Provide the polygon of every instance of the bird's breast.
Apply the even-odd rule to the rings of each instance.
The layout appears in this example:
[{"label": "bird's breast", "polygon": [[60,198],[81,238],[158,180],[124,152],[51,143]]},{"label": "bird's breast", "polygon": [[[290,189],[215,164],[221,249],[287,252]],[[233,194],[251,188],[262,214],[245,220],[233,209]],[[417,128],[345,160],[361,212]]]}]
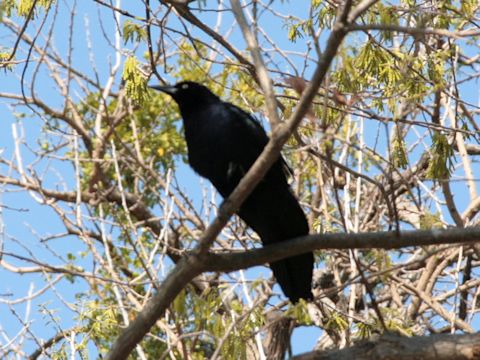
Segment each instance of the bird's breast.
[{"label": "bird's breast", "polygon": [[188,158],[190,166],[200,175],[210,180],[215,185],[219,183],[225,183],[229,164],[232,161],[229,146],[229,137],[223,129],[216,124],[196,124],[198,125],[190,128],[185,127],[185,132],[188,151]]}]

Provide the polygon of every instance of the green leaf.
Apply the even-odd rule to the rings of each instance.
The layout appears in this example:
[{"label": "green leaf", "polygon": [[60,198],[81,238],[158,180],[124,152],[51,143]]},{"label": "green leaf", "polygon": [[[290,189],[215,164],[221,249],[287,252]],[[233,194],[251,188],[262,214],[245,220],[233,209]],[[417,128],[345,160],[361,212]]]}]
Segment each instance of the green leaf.
[{"label": "green leaf", "polygon": [[144,27],[141,26],[129,20],[126,20],[123,25],[123,37],[125,45],[128,41],[133,42],[139,42],[146,39],[147,37],[147,33]]},{"label": "green leaf", "polygon": [[432,147],[432,157],[428,167],[426,173],[427,178],[434,180],[446,179],[450,178],[453,167],[453,160],[454,152],[452,146],[448,142],[448,140],[446,136],[438,132],[435,132],[432,138],[433,142]]},{"label": "green leaf", "polygon": [[129,56],[126,60],[124,66],[124,70],[122,76],[123,80],[125,80],[125,87],[128,98],[129,97],[136,103],[140,105],[144,103],[149,98],[149,94],[147,90],[147,82],[146,78],[142,75],[138,68],[138,64],[137,59],[133,56]]},{"label": "green leaf", "polygon": [[392,147],[393,145],[392,154],[392,162],[394,166],[395,167],[399,168],[406,169],[408,165],[408,160],[407,156],[406,145],[404,139],[399,136],[399,134],[398,134],[394,137]]}]

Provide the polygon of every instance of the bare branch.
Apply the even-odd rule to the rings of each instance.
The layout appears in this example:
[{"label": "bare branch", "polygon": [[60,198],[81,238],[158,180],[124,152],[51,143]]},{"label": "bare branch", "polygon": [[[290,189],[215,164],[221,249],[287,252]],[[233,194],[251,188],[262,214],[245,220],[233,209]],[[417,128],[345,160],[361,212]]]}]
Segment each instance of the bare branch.
[{"label": "bare branch", "polygon": [[255,72],[265,95],[265,98],[268,116],[274,128],[276,126],[281,122],[278,115],[277,104],[272,82],[268,73],[268,71],[263,61],[260,49],[257,40],[250,27],[246,19],[240,4],[238,0],[231,0],[232,9],[237,22],[242,30],[243,34],[253,58],[255,67]]},{"label": "bare branch", "polygon": [[398,249],[413,246],[422,246],[448,244],[464,244],[480,242],[480,227],[441,229],[410,231],[398,231],[370,233],[352,233],[318,234],[301,237],[273,245],[269,245],[259,249],[250,250],[239,253],[208,253],[205,268],[209,271],[232,271],[244,268],[267,263],[291,256],[315,250],[328,249]]},{"label": "bare branch", "polygon": [[477,359],[480,352],[479,344],[480,340],[480,334],[458,335],[449,335],[445,334],[416,337],[401,337],[397,335],[390,334],[382,336],[379,340],[373,341],[365,341],[351,347],[342,350],[318,351],[304,354],[292,357],[292,360],[345,360],[349,359],[362,360],[385,360],[390,359],[405,360],[409,360],[414,358],[428,360],[470,360]]},{"label": "bare branch", "polygon": [[456,39],[460,39],[468,37],[476,36],[480,35],[480,31],[477,29],[471,29],[459,31],[454,31],[454,32],[443,29],[425,28],[420,28],[407,27],[398,25],[386,24],[370,24],[366,25],[350,25],[348,28],[349,31],[367,31],[371,30],[386,31],[391,31],[404,33],[417,36],[420,35],[432,35],[446,37]]}]

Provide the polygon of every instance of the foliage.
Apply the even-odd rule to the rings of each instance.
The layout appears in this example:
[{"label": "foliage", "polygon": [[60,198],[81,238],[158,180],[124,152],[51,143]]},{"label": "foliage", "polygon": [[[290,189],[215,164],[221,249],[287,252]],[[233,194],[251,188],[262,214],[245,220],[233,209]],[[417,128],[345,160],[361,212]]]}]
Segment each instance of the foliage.
[{"label": "foliage", "polygon": [[[212,2],[200,1],[183,4],[156,2],[122,4],[121,10],[106,1],[59,2],[48,0],[6,0],[0,2],[0,65],[10,71],[0,72],[4,127],[0,157],[1,196],[0,269],[7,285],[0,289],[0,308],[10,326],[2,326],[0,357],[25,357],[29,350],[43,347],[45,358],[103,357],[126,326],[135,320],[172,270],[186,258],[218,211],[219,198],[209,185],[187,170],[187,151],[177,104],[167,95],[148,89],[147,83],[174,83],[185,79],[200,82],[224,99],[255,115],[270,132],[259,71],[230,10]],[[307,216],[312,233],[358,233],[416,229],[442,231],[460,218],[466,226],[478,224],[478,122],[477,93],[480,9],[476,0],[426,2],[403,0],[395,3],[375,2],[351,24],[308,111],[284,147],[283,155],[292,170],[291,186]],[[265,272],[204,273],[185,286],[130,356],[134,358],[222,359],[259,358],[271,328],[270,311],[280,311],[296,325],[321,329],[318,345],[321,349],[341,348],[390,330],[408,337],[437,332],[477,332],[478,255],[473,247],[435,246],[397,249],[328,250],[316,251],[315,304],[287,304]],[[274,87],[281,119],[288,122],[313,74],[328,52],[327,40],[335,26],[341,2],[311,1],[308,9],[291,1],[247,3],[243,9]],[[257,235],[234,217],[216,240],[211,251],[239,252],[259,245]],[[64,332],[69,335],[50,345],[47,340]],[[37,310],[40,301],[45,311]]]},{"label": "foliage", "polygon": [[28,17],[32,10],[34,8],[32,13],[34,17],[38,9],[42,8],[48,11],[48,10],[55,2],[55,0],[12,0],[6,0],[5,4],[5,8],[7,16],[11,16],[13,8],[16,8],[17,14],[22,17]]},{"label": "foliage", "polygon": [[394,138],[393,142],[392,157],[392,162],[395,167],[398,168],[406,169],[408,165],[407,153],[406,148],[405,142],[402,138],[401,140],[401,135],[397,133]]},{"label": "foliage", "polygon": [[129,42],[139,42],[146,39],[147,35],[146,30],[141,26],[140,25],[128,20],[126,20],[123,25],[123,37],[125,44]]},{"label": "foliage", "polygon": [[15,0],[5,0],[0,3],[0,21],[4,15],[8,17],[9,17],[12,15],[12,11],[15,7]]},{"label": "foliage", "polygon": [[452,163],[453,151],[452,146],[448,142],[448,140],[446,136],[436,131],[433,136],[432,158],[427,171],[427,177],[434,180],[441,180],[449,178],[453,169],[453,161]]},{"label": "foliage", "polygon": [[145,101],[149,99],[147,88],[147,82],[145,78],[141,73],[138,68],[138,64],[137,59],[133,56],[129,56],[125,61],[124,70],[122,76],[123,80],[125,80],[125,89],[128,96],[137,104],[142,105]]},{"label": "foliage", "polygon": [[[9,63],[8,62],[6,66],[2,66],[2,62],[4,62],[9,61],[10,57],[10,53],[8,52],[0,52],[0,67],[4,67],[7,70],[12,71],[13,69],[13,64]],[[14,60],[13,58],[12,60]]]}]

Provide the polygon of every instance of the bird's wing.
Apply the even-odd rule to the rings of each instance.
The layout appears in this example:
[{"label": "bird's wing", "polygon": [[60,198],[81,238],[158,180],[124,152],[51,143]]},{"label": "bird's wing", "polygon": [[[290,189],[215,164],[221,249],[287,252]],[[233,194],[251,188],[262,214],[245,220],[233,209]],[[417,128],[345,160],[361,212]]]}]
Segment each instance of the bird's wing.
[{"label": "bird's wing", "polygon": [[[240,164],[245,173],[259,156],[268,142],[269,138],[260,122],[255,117],[234,105],[229,103],[225,103],[228,107],[228,109],[235,119],[235,129],[238,133],[236,138],[246,142],[237,148],[242,150],[240,154],[235,154],[237,159],[240,160]],[[275,172],[280,170],[287,179],[292,175],[292,171],[282,156],[280,158],[273,166],[272,169]]]},{"label": "bird's wing", "polygon": [[233,116],[236,120],[238,124],[242,124],[246,125],[249,129],[252,135],[257,139],[263,143],[263,146],[265,146],[269,139],[264,129],[259,120],[247,112],[236,106],[230,103],[224,102],[228,109],[228,110]]}]

